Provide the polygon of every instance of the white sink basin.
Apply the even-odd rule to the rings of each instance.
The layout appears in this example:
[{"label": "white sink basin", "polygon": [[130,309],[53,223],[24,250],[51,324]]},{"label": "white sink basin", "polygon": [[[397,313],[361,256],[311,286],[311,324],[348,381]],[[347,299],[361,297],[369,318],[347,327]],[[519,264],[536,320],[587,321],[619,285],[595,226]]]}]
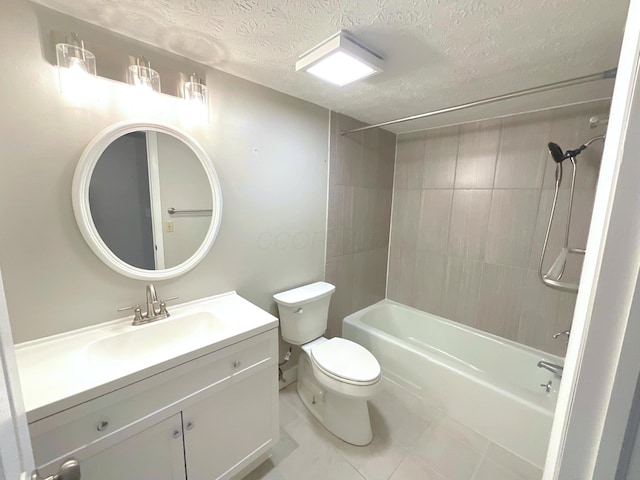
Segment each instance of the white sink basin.
[{"label": "white sink basin", "polygon": [[209,312],[198,312],[177,317],[173,317],[143,325],[134,327],[131,330],[96,340],[87,346],[87,354],[89,362],[93,365],[108,363],[135,362],[160,354],[173,356],[194,349],[211,342],[211,337],[225,331],[225,324]]},{"label": "white sink basin", "polygon": [[278,326],[278,319],[241,297],[235,291],[197,300],[170,307],[171,317],[140,326],[132,326],[132,316],[94,325],[54,336],[23,343],[15,347],[25,404],[31,422],[143,379],[160,372],[218,350]]}]

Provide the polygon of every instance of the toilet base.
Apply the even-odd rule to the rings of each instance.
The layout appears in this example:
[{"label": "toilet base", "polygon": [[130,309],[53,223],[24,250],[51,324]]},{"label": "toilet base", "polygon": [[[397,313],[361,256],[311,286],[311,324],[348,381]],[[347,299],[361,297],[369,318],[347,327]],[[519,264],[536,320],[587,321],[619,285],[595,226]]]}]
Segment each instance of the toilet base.
[{"label": "toilet base", "polygon": [[369,444],[373,438],[367,400],[359,398],[352,398],[335,393],[320,385],[313,375],[312,369],[308,358],[303,354],[300,359],[299,366],[297,390],[302,402],[315,418],[334,435],[348,443],[358,446],[363,446]]}]

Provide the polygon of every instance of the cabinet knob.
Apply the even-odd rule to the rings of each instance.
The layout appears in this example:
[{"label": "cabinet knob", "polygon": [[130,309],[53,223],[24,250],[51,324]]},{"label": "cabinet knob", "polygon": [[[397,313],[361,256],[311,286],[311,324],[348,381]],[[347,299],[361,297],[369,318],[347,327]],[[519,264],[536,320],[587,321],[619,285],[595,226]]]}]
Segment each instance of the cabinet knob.
[{"label": "cabinet knob", "polygon": [[239,361],[234,361],[233,364],[233,368],[236,369],[240,367],[241,366],[241,362]]},{"label": "cabinet knob", "polygon": [[97,428],[98,431],[104,431],[108,428],[109,424],[109,422],[103,420],[98,423]]},{"label": "cabinet knob", "polygon": [[186,425],[186,429],[188,430],[192,430],[193,429],[195,425],[193,421],[189,421]]},{"label": "cabinet knob", "polygon": [[172,435],[175,440],[181,436],[181,431],[179,429],[175,429]]}]

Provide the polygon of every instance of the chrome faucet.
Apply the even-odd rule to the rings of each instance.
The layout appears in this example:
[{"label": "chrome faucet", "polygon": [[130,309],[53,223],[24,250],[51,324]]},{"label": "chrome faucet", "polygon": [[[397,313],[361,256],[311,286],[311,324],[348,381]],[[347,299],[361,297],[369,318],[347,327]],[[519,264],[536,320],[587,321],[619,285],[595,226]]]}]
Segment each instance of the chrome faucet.
[{"label": "chrome faucet", "polygon": [[537,365],[539,368],[543,368],[551,372],[555,375],[561,378],[563,373],[563,366],[552,363],[544,360],[540,360]]},{"label": "chrome faucet", "polygon": [[155,288],[153,284],[146,284],[146,305],[147,311],[144,317],[150,320],[156,317],[158,313],[156,310],[155,306],[158,301],[156,292]]},{"label": "chrome faucet", "polygon": [[122,311],[132,309],[134,310],[134,318],[132,324],[135,326],[145,324],[150,322],[167,318],[171,315],[167,312],[166,302],[179,298],[176,296],[162,300],[158,300],[156,290],[153,284],[148,284],[146,287],[146,307],[147,311],[143,315],[140,305],[136,305],[128,307],[119,308],[118,311]]}]

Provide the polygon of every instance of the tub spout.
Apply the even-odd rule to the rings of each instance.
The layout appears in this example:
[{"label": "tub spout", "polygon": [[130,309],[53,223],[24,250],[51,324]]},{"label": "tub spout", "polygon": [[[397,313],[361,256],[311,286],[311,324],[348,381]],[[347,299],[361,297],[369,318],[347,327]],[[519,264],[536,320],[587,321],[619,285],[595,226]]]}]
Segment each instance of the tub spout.
[{"label": "tub spout", "polygon": [[561,378],[563,373],[563,366],[559,365],[544,360],[540,360],[537,365],[539,368],[543,368],[551,372],[555,375]]}]

